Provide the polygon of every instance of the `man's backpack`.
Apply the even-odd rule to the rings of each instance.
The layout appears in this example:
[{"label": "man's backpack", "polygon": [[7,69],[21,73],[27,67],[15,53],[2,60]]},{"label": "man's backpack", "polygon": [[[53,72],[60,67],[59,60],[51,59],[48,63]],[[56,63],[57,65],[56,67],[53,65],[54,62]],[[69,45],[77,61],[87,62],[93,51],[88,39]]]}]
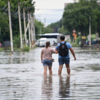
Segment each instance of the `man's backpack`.
[{"label": "man's backpack", "polygon": [[58,49],[59,55],[64,57],[68,55],[68,49],[65,41],[63,45],[63,43],[60,43],[59,50]]}]

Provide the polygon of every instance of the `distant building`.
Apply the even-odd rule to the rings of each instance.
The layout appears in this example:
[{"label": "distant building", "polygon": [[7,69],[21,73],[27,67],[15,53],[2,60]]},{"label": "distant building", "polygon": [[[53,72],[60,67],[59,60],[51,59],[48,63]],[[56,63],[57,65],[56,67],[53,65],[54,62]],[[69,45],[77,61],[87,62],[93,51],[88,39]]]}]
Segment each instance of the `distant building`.
[{"label": "distant building", "polygon": [[100,5],[100,1],[96,3],[98,3],[98,5]]},{"label": "distant building", "polygon": [[[99,6],[100,4],[100,0],[98,0],[97,3]],[[85,0],[88,1],[90,0]]]}]

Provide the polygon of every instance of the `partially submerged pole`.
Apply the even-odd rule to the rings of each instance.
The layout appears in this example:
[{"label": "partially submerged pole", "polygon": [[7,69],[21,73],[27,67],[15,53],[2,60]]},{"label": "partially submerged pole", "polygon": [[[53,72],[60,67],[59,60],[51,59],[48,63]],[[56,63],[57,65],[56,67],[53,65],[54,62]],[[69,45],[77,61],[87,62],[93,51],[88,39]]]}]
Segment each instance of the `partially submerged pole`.
[{"label": "partially submerged pole", "polygon": [[89,18],[89,46],[91,46],[91,15]]},{"label": "partially submerged pole", "polygon": [[10,5],[10,1],[8,0],[8,12],[9,18],[9,22],[10,34],[10,41],[11,49],[11,53],[13,53],[13,42],[12,35],[12,31],[11,18],[11,14]]},{"label": "partially submerged pole", "polygon": [[18,11],[19,15],[18,13],[19,17],[19,23],[20,35],[20,42],[21,50],[23,50],[23,46],[22,39],[22,31],[21,22],[20,9],[20,2],[18,0]]},{"label": "partially submerged pole", "polygon": [[30,34],[31,36],[30,24],[30,13],[28,13],[28,20],[29,26],[28,31],[29,29],[29,46],[31,49],[31,41]]},{"label": "partially submerged pole", "polygon": [[27,38],[26,31],[26,27],[25,14],[25,10],[23,8],[23,13],[24,25],[24,31],[25,43],[26,47],[27,45]]}]

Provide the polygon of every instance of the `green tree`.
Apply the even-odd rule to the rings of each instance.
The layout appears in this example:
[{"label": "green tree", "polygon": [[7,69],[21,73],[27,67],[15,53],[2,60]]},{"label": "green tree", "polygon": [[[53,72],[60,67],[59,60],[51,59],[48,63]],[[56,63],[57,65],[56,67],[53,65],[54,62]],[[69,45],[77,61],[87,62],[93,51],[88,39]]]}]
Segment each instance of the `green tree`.
[{"label": "green tree", "polygon": [[39,34],[44,34],[44,25],[41,21],[35,20],[35,31],[36,37],[37,39]]},{"label": "green tree", "polygon": [[98,0],[92,0],[88,1],[84,0],[80,0],[78,3],[70,4],[65,8],[63,15],[63,24],[66,29],[68,29],[68,31],[72,34],[73,29],[74,29],[78,32],[81,32],[82,34],[87,35],[89,30],[88,31],[89,25],[89,18],[91,15],[92,20],[91,18],[92,28],[92,32],[96,32],[95,31],[97,28],[97,22],[98,24],[97,19],[99,17],[96,12],[99,12],[97,1]]},{"label": "green tree", "polygon": [[64,34],[65,35],[69,35],[70,34],[67,29],[63,28],[65,27],[63,26],[57,31],[60,33]]},{"label": "green tree", "polygon": [[53,29],[52,30],[54,31],[51,32],[58,32],[59,28],[63,27],[62,26],[62,18],[61,20],[54,23],[52,23],[46,27]]},{"label": "green tree", "polygon": [[8,24],[9,26],[8,21],[8,17],[6,13],[1,13],[0,11],[0,26],[1,30],[0,39],[1,42],[5,39],[9,38],[9,34],[8,33],[9,29]]},{"label": "green tree", "polygon": [[48,27],[44,29],[44,33],[52,33],[53,31],[53,29],[52,28],[48,28]]},{"label": "green tree", "polygon": [[[34,10],[35,12],[35,7],[34,6],[35,2],[32,1],[34,0],[14,0],[10,0],[11,6],[11,15],[12,23],[13,35],[14,37],[18,37],[19,35],[19,28],[18,13],[18,1],[20,2],[21,9],[21,13],[22,27],[22,32],[24,33],[23,18],[23,7],[25,9],[26,13],[26,21],[28,24],[27,19],[27,13],[31,13],[33,16]],[[8,30],[9,30],[9,26],[8,13],[8,8],[7,1],[9,0],[0,0],[0,25],[2,24],[2,26],[1,25],[0,27],[2,27],[1,29],[2,31],[2,35],[0,36],[2,40],[3,41],[7,39],[9,39],[10,35],[9,37],[10,34]]]}]

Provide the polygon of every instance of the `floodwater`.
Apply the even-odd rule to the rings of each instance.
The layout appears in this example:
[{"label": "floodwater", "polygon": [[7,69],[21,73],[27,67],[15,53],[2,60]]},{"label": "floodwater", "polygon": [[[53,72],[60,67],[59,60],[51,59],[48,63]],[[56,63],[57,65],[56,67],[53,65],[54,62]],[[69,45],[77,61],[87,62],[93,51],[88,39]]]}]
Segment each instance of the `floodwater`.
[{"label": "floodwater", "polygon": [[75,62],[72,55],[70,54],[71,59],[70,60],[71,64],[70,65],[71,71],[71,75],[69,76],[67,75],[65,66],[63,67],[62,74],[61,76],[58,76],[58,56],[57,54],[53,54],[53,58],[55,59],[55,62],[53,62],[53,66],[52,71],[53,69],[53,75],[51,76],[49,76],[49,72],[47,76],[44,76],[43,73],[43,67],[40,60],[40,53],[42,48],[38,48],[34,49],[29,52],[14,52],[13,56],[12,54],[11,56],[10,52],[0,52],[0,100],[100,100],[100,51],[92,50],[87,50],[79,48],[73,48],[75,52],[77,60]]}]

